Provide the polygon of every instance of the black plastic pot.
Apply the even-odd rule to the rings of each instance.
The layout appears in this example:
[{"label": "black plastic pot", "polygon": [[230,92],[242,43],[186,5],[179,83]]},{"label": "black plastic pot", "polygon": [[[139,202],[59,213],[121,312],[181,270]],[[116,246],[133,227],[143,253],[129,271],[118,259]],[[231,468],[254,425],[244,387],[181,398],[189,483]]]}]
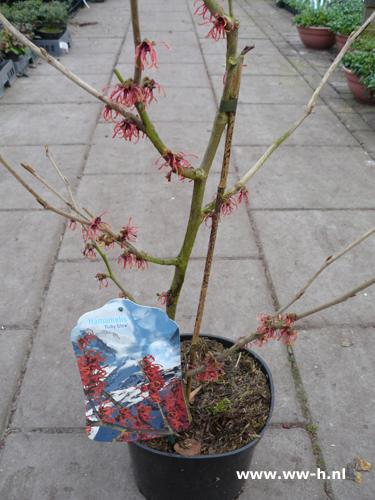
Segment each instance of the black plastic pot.
[{"label": "black plastic pot", "polygon": [[[156,451],[137,442],[129,443],[129,450],[135,478],[138,488],[147,500],[234,500],[240,493],[245,482],[244,478],[239,480],[236,471],[248,471],[256,446],[261,439],[256,439],[242,448],[232,452],[214,455],[194,456],[184,456]],[[274,387],[271,373],[264,361],[253,352],[246,349],[250,356],[260,364],[269,381],[271,396],[270,414],[265,426],[260,433],[262,437],[269,424],[272,415],[274,404]],[[201,336],[217,340],[226,347],[231,347],[234,343],[231,339],[209,335]],[[181,334],[181,340],[191,339],[191,335]]]},{"label": "black plastic pot", "polygon": [[45,39],[53,40],[61,38],[61,37],[65,32],[67,28],[66,26],[62,26],[58,27],[52,31],[45,31],[46,25],[42,24],[43,25],[38,25],[34,30],[35,36]]}]

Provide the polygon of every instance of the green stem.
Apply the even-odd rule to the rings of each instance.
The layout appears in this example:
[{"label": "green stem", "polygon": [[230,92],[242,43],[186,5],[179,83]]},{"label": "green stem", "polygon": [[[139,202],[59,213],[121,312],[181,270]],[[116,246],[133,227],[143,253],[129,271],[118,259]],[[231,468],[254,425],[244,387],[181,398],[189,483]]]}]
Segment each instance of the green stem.
[{"label": "green stem", "polygon": [[[138,4],[138,0],[130,0],[133,35],[134,44],[135,48],[142,43],[139,23]],[[133,79],[134,83],[139,86],[141,82],[142,71],[141,67],[140,54],[135,62],[134,76]]]},{"label": "green stem", "polygon": [[108,260],[106,256],[100,249],[100,248],[94,240],[91,240],[92,245],[93,245],[102,258],[107,268],[109,275],[106,275],[106,277],[111,279],[126,297],[130,300],[135,303],[135,301],[131,294],[124,289],[119,283],[116,279],[109,264]]},{"label": "green stem", "polygon": [[166,311],[170,319],[175,318],[179,297],[184,281],[190,257],[200,225],[204,219],[201,216],[201,211],[206,182],[206,178],[194,180],[194,185],[191,204],[189,219],[185,234],[184,240],[178,256],[179,262],[176,266],[174,275],[169,292],[169,296],[171,300],[168,301]]}]

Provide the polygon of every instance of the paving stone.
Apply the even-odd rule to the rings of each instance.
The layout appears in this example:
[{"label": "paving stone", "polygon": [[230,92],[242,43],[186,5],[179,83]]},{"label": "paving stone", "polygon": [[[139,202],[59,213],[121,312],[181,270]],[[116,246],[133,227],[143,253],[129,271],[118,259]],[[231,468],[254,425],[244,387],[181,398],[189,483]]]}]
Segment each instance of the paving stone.
[{"label": "paving stone", "polygon": [[[196,122],[207,121],[207,117],[214,117],[217,109],[210,88],[188,88],[168,88],[168,93],[167,97],[163,102],[162,108],[154,106],[150,111],[149,115],[152,121],[191,121],[193,116]],[[204,103],[204,105],[196,106],[192,109],[192,103]]]},{"label": "paving stone", "polygon": [[365,122],[371,127],[371,129],[375,130],[375,111],[372,113],[365,113],[361,114],[359,110],[359,112]]},{"label": "paving stone", "polygon": [[[68,196],[66,189],[59,176],[46,156],[44,146],[31,146],[20,146],[16,148],[13,146],[2,146],[1,153],[4,159],[24,178],[27,183],[47,201],[55,206],[68,209],[65,203],[58,198],[49,190],[42,185],[39,181],[20,166],[21,163],[29,164],[45,180],[63,194],[63,196]],[[0,210],[19,209],[39,209],[40,206],[34,197],[26,191],[24,187],[18,182],[8,170],[1,164],[0,169]],[[54,145],[49,148],[50,153],[56,164],[63,172],[68,179],[72,189],[74,189],[77,183],[77,175],[79,175],[81,170],[86,148],[85,146],[68,146]]]},{"label": "paving stone", "polygon": [[[301,77],[287,76],[279,76],[275,79],[272,75],[267,77],[254,75],[251,76],[243,75],[241,82],[241,88],[239,96],[239,105],[244,104],[251,104],[272,103],[276,102],[280,104],[290,104],[307,103],[311,97],[312,93],[311,88],[305,83]],[[222,77],[212,77],[212,79],[217,98],[218,100],[223,88]]]},{"label": "paving stone", "polygon": [[[92,279],[94,273],[101,267],[100,263],[63,262],[57,264],[47,301],[37,334],[13,422],[13,428],[33,429],[39,427],[75,427],[84,425],[84,403],[78,371],[70,342],[70,333],[79,317],[88,310],[99,308],[116,294],[112,286],[100,291]],[[215,260],[210,285],[202,328],[203,333],[217,334],[234,339],[250,333],[257,324],[254,316],[249,318],[249,304],[255,312],[270,309],[270,303],[264,288],[260,284],[262,272],[259,262],[247,260],[232,261]],[[254,348],[269,366],[274,376],[276,403],[273,421],[301,421],[302,418],[284,351],[281,345],[276,343],[264,349]],[[192,261],[186,280],[186,292],[181,292],[181,311],[177,319],[181,332],[192,332],[203,269],[203,262]],[[135,288],[134,295],[142,295],[141,304],[157,306],[156,293],[161,288],[160,282],[165,280],[165,271],[154,266],[135,278],[129,273],[129,287]],[[233,288],[233,280],[238,287],[243,283],[253,283],[242,296],[228,296],[227,290]],[[233,313],[223,318],[217,311],[217,304],[224,301]],[[69,407],[60,408],[58,401],[68,398]],[[42,366],[45,377],[41,380],[40,373]],[[233,314],[238,318],[233,324]],[[42,416],[40,412],[41,405],[44,409]],[[168,268],[169,279],[172,270]],[[36,392],[32,387],[39,387]],[[62,316],[62,310],[67,312]]]},{"label": "paving stone", "polygon": [[[252,104],[238,109],[233,141],[235,145],[265,145],[269,146],[278,138],[285,133],[302,114],[304,106],[289,104],[274,104],[264,105]],[[351,134],[330,110],[318,103],[312,113],[293,135],[288,138],[286,144],[291,145],[342,146],[354,146],[358,143]]]},{"label": "paving stone", "polygon": [[[15,85],[6,92],[2,100],[2,104],[53,104],[58,107],[60,103],[92,103],[94,99],[92,95],[65,77],[56,70],[54,75],[33,76],[32,78],[22,78],[17,81],[17,85]],[[100,91],[108,84],[108,73],[100,75],[79,75],[85,82]],[[40,90],[46,85],[47,92]]]},{"label": "paving stone", "polygon": [[[294,348],[303,383],[309,397],[309,405],[322,447],[324,457],[328,471],[340,470],[357,457],[375,464],[375,446],[372,436],[375,405],[372,385],[368,383],[375,377],[372,355],[374,348],[374,326],[366,328],[340,325],[301,332]],[[359,486],[355,481],[331,480],[331,484],[335,497],[345,500],[350,500],[356,497],[365,499],[374,497],[375,481],[373,472],[362,472],[362,482]],[[342,347],[343,338],[353,343],[350,347]]]},{"label": "paving stone", "polygon": [[48,215],[40,211],[16,211],[7,213],[0,221],[0,231],[5,239],[0,251],[0,259],[3,283],[8,284],[0,289],[0,316],[2,325],[17,325],[21,328],[27,325],[33,325],[41,297],[54,255],[57,249],[58,237],[62,232],[63,222],[57,223],[53,215]]},{"label": "paving stone", "polygon": [[375,152],[375,135],[373,131],[356,131],[354,134],[355,137],[359,142],[367,151],[371,152]]},{"label": "paving stone", "polygon": [[[68,53],[62,58],[58,59],[64,66],[78,76],[85,75],[93,75],[97,74],[102,75],[107,75],[108,80],[116,60],[115,54],[96,54],[92,56],[88,55],[83,58],[79,53]],[[30,79],[35,76],[46,75],[51,75],[53,76],[61,74],[56,69],[45,61],[38,59],[35,64],[35,68],[30,68],[28,74]]]},{"label": "paving stone", "polygon": [[79,54],[82,56],[88,55],[91,57],[97,54],[111,54],[111,56],[119,50],[121,46],[123,34],[121,34],[117,39],[116,37],[110,38],[97,38],[94,36],[86,38],[78,38],[74,40],[74,44],[70,50],[71,55]]},{"label": "paving stone", "polygon": [[[147,75],[158,83],[162,85],[167,93],[169,88],[177,87],[181,88],[190,87],[196,87],[201,88],[210,87],[210,84],[205,67],[202,60],[202,64],[175,63],[171,64],[169,63],[159,64],[159,69],[152,68],[151,70],[147,70]],[[125,80],[129,77],[133,76],[134,68],[134,64],[118,64],[116,67]],[[118,82],[116,75],[114,75],[111,82],[112,85]]]},{"label": "paving stone", "polygon": [[[253,49],[246,58],[246,65],[243,69],[243,77],[250,75],[279,76],[297,76],[297,73],[293,66],[286,61],[281,55],[262,55],[257,53],[257,48]],[[225,55],[224,53],[220,55],[206,55],[205,60],[210,75],[220,75],[223,77],[225,70]]]},{"label": "paving stone", "polygon": [[0,436],[2,437],[8,415],[12,407],[12,400],[13,394],[20,376],[20,371],[23,363],[30,337],[30,332],[23,330],[0,330],[0,343],[1,347],[0,354],[0,377],[2,382],[0,388],[0,398],[1,402],[0,409]]},{"label": "paving stone", "polygon": [[[168,51],[166,47],[161,44],[155,48],[157,54],[159,67],[164,64],[179,63],[199,63],[204,60],[200,58],[199,45],[195,33],[189,32],[180,32],[177,38],[174,31],[169,30],[162,34],[162,39],[171,47],[171,52]],[[132,33],[130,33],[126,38],[125,43],[121,51],[119,58],[119,64],[131,63],[134,59],[135,51]],[[160,41],[160,36],[159,38],[154,41]]]},{"label": "paving stone", "polygon": [[[358,115],[353,113],[340,113],[336,115],[340,118],[340,119],[351,132],[360,131],[371,131],[371,128],[365,120]],[[375,133],[374,135],[374,140],[375,138]]]},{"label": "paving stone", "polygon": [[99,113],[101,106],[95,102],[95,98],[91,97],[93,102],[89,104],[79,103],[60,104],[57,110],[56,104],[34,104],[21,107],[16,104],[2,105],[0,108],[0,119],[1,123],[7,123],[7,126],[3,128],[0,138],[0,146],[9,145],[18,146],[32,144],[32,145],[59,144],[82,144],[87,143],[91,134],[91,125]]},{"label": "paving stone", "polygon": [[352,107],[344,100],[338,97],[334,98],[332,98],[328,97],[324,99],[325,104],[329,106],[332,111],[338,113],[354,113],[354,111]]},{"label": "paving stone", "polygon": [[[266,208],[281,209],[286,207],[311,209],[316,208],[373,208],[373,195],[375,188],[375,163],[367,153],[360,147],[314,147],[280,146],[248,183],[250,205],[255,208],[262,209]],[[234,147],[234,156],[240,176],[244,176],[261,157],[264,153],[266,148],[262,147]]]},{"label": "paving stone", "polygon": [[[148,139],[142,139],[136,144],[113,137],[113,124],[105,123],[101,120],[93,135],[93,144],[90,149],[87,165],[85,169],[86,174],[101,174],[105,163],[105,173],[141,173],[154,172],[159,168],[155,164],[160,155]],[[176,152],[180,151],[198,156],[197,160],[193,157],[187,158],[195,169],[201,165],[212,129],[212,122],[202,122],[198,124],[194,122],[154,122],[157,133],[168,149]],[[224,133],[211,169],[215,172],[221,172],[222,161],[224,148]],[[153,104],[162,106],[164,102],[160,99],[158,104]],[[160,159],[159,167],[163,164]]]},{"label": "paving stone", "polygon": [[2,477],[0,493],[3,500],[48,500],[52,498],[59,500],[77,499],[90,500],[94,497],[109,500],[120,497],[129,500],[143,500],[143,496],[139,492],[134,480],[131,468],[127,445],[123,443],[116,445],[94,442],[87,438],[83,430],[77,434],[57,434],[33,433],[17,434],[10,436],[0,466]]},{"label": "paving stone", "polygon": [[272,479],[249,479],[239,499],[248,500],[255,498],[260,499],[273,499],[298,500],[311,499],[322,500],[326,498],[321,482],[313,476],[306,480],[302,479],[284,479],[283,472],[304,471],[315,473],[317,468],[311,449],[311,444],[306,430],[296,428],[290,429],[268,428],[256,448],[250,469],[254,471],[263,471],[276,472],[280,478]]},{"label": "paving stone", "polygon": [[[344,210],[330,211],[264,211],[254,211],[254,218],[274,286],[281,305],[286,305],[309,279],[324,263],[330,255],[335,255],[372,228],[374,224],[373,211],[348,211]],[[373,278],[375,269],[370,257],[374,251],[375,240],[370,237],[328,268],[308,289],[301,299],[288,310],[300,313],[321,305],[346,293]],[[301,320],[301,324],[309,326],[319,326],[337,324],[343,325],[372,323],[374,319],[371,304],[375,296],[375,287],[370,287],[360,292],[354,298]]]},{"label": "paving stone", "polygon": [[[189,210],[193,188],[191,184],[179,182],[175,179],[169,184],[161,173],[151,173],[144,176],[126,173],[121,182],[119,174],[102,176],[99,185],[97,176],[85,176],[81,184],[76,199],[80,206],[88,205],[92,211],[99,214],[107,210],[111,212],[105,219],[118,230],[127,224],[130,217],[135,225],[140,227],[136,247],[156,257],[169,258],[177,256],[180,250],[189,216]],[[218,256],[247,257],[257,255],[257,249],[248,220],[246,208],[243,203],[238,210],[223,220],[219,231],[216,252]],[[65,259],[80,258],[80,251],[84,246],[80,235],[68,230],[58,258]],[[206,256],[210,230],[202,223],[192,255],[197,258]],[[210,203],[219,183],[220,175],[215,173],[208,181],[204,204]],[[232,174],[228,180],[228,186],[234,185],[238,178]],[[117,259],[121,252],[116,248],[111,257]],[[110,191],[113,201],[107,198]]]},{"label": "paving stone", "polygon": [[[87,483],[91,490],[103,500],[108,500],[119,495],[119,491],[125,491],[127,500],[142,500],[143,496],[139,493],[133,477],[127,446],[122,443],[115,445],[90,441],[83,433],[71,434],[22,433],[10,436],[1,465],[4,476],[4,485],[2,489],[3,500],[46,500],[53,495],[56,499],[79,498],[87,500],[91,497],[87,495]],[[291,471],[308,470],[312,471],[316,469],[310,448],[307,433],[301,429],[275,429],[269,428],[257,447],[251,466],[252,470],[280,471],[280,463],[276,458],[281,450],[283,458],[283,470]],[[306,480],[248,480],[244,491],[239,498],[245,500],[255,497],[261,500],[276,497],[289,500],[310,498],[323,499],[323,491],[319,481],[313,478]],[[108,481],[108,466],[111,470],[111,480]]]}]

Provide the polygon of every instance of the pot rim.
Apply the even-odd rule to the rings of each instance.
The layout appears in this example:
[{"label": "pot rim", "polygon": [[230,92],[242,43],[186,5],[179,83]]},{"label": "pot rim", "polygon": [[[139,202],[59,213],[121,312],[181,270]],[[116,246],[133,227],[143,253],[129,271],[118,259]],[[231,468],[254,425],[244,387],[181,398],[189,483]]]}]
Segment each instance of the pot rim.
[{"label": "pot rim", "polygon": [[[153,453],[174,459],[187,459],[191,460],[196,459],[216,459],[240,453],[249,448],[256,445],[261,440],[258,437],[246,445],[236,450],[219,454],[205,455],[196,455],[192,456],[175,454],[159,451],[141,444],[137,441],[133,441],[127,444],[138,446]],[[271,401],[270,412],[266,422],[262,430],[259,434],[262,437],[271,420],[274,407],[275,394],[273,380],[271,372],[267,364],[253,351],[246,348],[242,348],[246,351],[263,366],[270,385]],[[235,344],[234,340],[221,336],[209,334],[202,334],[199,336],[214,339],[218,339],[230,342],[230,343]],[[180,337],[192,337],[192,334],[180,333]]]},{"label": "pot rim", "polygon": [[[330,31],[330,27],[328,26],[301,26],[297,24],[294,25],[297,27],[297,28],[313,30],[321,30]],[[334,35],[333,31],[332,34]]]}]

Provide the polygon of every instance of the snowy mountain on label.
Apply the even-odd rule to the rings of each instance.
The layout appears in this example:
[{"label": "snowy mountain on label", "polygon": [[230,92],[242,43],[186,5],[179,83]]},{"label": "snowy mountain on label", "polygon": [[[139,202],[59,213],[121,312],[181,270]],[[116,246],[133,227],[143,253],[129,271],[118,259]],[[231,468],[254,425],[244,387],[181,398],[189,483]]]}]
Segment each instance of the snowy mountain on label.
[{"label": "snowy mountain on label", "polygon": [[[86,403],[87,432],[90,438],[100,441],[110,441],[118,437],[127,440],[137,439],[137,434],[129,434],[129,429],[157,430],[170,432],[172,423],[175,429],[186,428],[189,423],[189,418],[184,402],[181,384],[180,338],[177,324],[168,318],[165,312],[155,308],[140,306],[124,299],[115,299],[100,309],[88,312],[81,317],[72,332],[71,338],[77,360],[85,395]],[[178,400],[178,419],[174,404]],[[171,420],[166,429],[165,422]]]}]

